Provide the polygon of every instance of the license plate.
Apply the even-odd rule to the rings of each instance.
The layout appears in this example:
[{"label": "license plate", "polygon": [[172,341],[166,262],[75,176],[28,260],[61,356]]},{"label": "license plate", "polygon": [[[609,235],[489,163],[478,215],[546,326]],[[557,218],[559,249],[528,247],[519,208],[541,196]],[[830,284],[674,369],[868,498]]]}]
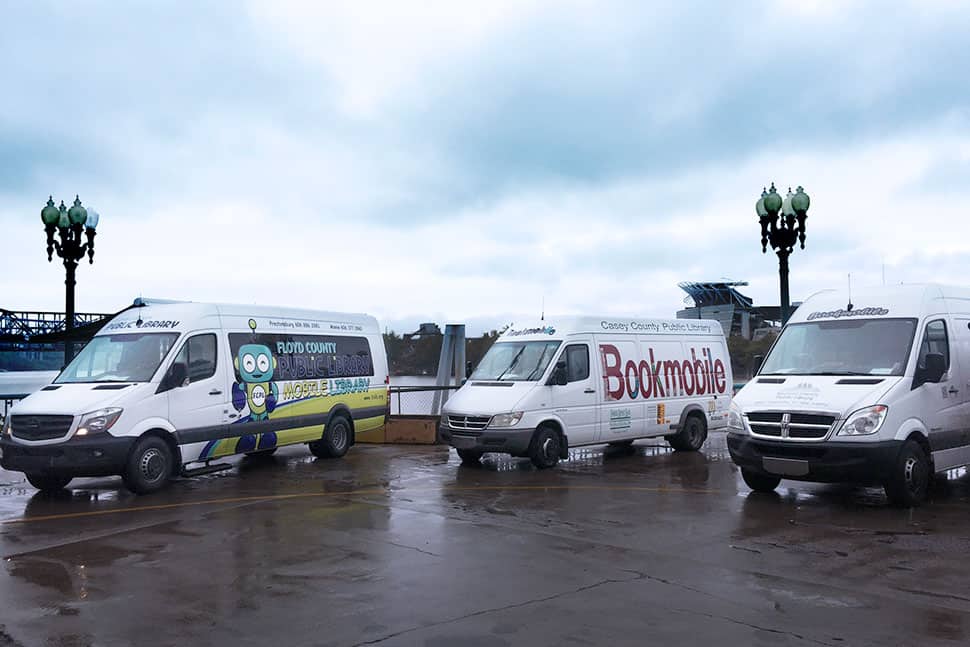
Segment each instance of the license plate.
[{"label": "license plate", "polygon": [[763,457],[763,468],[767,471],[774,474],[786,476],[804,476],[809,474],[809,462],[804,460],[789,459],[770,457]]},{"label": "license plate", "polygon": [[477,444],[477,440],[478,439],[455,435],[453,433],[451,441],[452,446],[458,449],[467,449],[474,448]]}]

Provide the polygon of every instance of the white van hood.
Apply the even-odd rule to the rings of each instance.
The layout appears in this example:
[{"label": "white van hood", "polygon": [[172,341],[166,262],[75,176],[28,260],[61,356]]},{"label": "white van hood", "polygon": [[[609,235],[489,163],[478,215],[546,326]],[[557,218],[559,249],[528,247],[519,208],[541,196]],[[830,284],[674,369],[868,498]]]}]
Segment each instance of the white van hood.
[{"label": "white van hood", "polygon": [[497,382],[491,381],[469,381],[449,398],[443,408],[443,413],[490,416],[495,414],[512,412],[523,397],[537,386],[538,382],[512,381]]},{"label": "white van hood", "polygon": [[91,412],[106,406],[111,406],[123,399],[128,399],[133,395],[137,397],[153,390],[156,385],[148,384],[128,384],[108,383],[102,384],[85,383],[55,385],[56,390],[39,390],[11,407],[11,415],[26,414],[41,415],[45,414],[60,415],[79,415]]},{"label": "white van hood", "polygon": [[837,413],[842,417],[862,407],[878,404],[885,394],[903,378],[896,376],[887,377],[811,376],[763,376],[752,379],[735,395],[734,400],[745,412],[762,410],[775,411],[800,411]]}]

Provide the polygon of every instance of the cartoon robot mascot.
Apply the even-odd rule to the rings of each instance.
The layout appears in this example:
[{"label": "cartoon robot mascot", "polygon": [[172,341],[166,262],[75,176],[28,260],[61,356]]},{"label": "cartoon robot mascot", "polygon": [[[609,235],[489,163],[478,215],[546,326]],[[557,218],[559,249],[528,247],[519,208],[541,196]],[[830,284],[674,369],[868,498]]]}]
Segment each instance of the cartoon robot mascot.
[{"label": "cartoon robot mascot", "polygon": [[[277,385],[273,382],[274,372],[277,366],[277,361],[269,347],[263,344],[250,343],[241,345],[233,362],[241,381],[233,384],[232,389],[233,406],[238,412],[249,406],[249,421],[263,421],[269,419],[269,415],[276,407],[279,394]],[[276,432],[260,433],[258,439],[253,435],[247,435],[240,438],[236,451],[241,452],[272,448],[276,446]],[[255,321],[250,320],[250,326],[255,334]]]}]

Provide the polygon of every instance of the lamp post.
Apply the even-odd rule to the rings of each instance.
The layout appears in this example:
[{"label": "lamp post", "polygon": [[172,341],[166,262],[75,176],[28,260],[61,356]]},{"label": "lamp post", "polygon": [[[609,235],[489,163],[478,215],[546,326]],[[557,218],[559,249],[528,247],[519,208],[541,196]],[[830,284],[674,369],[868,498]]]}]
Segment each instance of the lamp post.
[{"label": "lamp post", "polygon": [[805,248],[807,210],[810,204],[810,198],[799,185],[794,194],[789,190],[787,195],[783,200],[772,182],[770,190],[764,190],[756,204],[756,210],[760,220],[762,249],[765,254],[769,243],[779,258],[779,268],[781,299],[780,311],[782,325],[786,324],[789,317],[790,300],[789,295],[789,273],[788,258],[794,249],[796,241],[800,243],[801,249]]},{"label": "lamp post", "polygon": [[[66,311],[64,364],[67,365],[73,357],[73,343],[70,336],[75,324],[75,306],[74,302],[75,276],[78,263],[86,255],[93,264],[95,231],[99,220],[99,214],[92,209],[85,209],[77,196],[72,206],[68,209],[63,202],[56,208],[51,196],[41,212],[41,218],[46,230],[48,262],[52,261],[54,251],[62,259],[66,272],[65,287],[65,307]],[[82,232],[86,235],[86,242],[82,242]]]}]

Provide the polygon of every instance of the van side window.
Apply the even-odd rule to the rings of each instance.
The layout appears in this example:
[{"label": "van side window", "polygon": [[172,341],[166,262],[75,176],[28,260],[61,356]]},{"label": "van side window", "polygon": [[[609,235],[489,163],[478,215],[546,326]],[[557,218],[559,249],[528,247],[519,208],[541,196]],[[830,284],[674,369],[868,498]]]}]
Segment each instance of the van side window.
[{"label": "van side window", "polygon": [[927,353],[937,353],[943,355],[947,369],[949,369],[949,352],[946,326],[944,320],[934,320],[926,325],[923,339],[921,343],[917,364],[921,368],[925,368],[925,361]]},{"label": "van side window", "polygon": [[589,355],[588,346],[583,345],[570,345],[565,349],[567,368],[567,382],[573,382],[585,380],[589,377]]},{"label": "van side window", "polygon": [[200,334],[192,337],[183,345],[175,359],[175,363],[184,363],[187,368],[187,373],[190,382],[197,382],[215,375],[217,357],[216,336],[212,334]]}]

